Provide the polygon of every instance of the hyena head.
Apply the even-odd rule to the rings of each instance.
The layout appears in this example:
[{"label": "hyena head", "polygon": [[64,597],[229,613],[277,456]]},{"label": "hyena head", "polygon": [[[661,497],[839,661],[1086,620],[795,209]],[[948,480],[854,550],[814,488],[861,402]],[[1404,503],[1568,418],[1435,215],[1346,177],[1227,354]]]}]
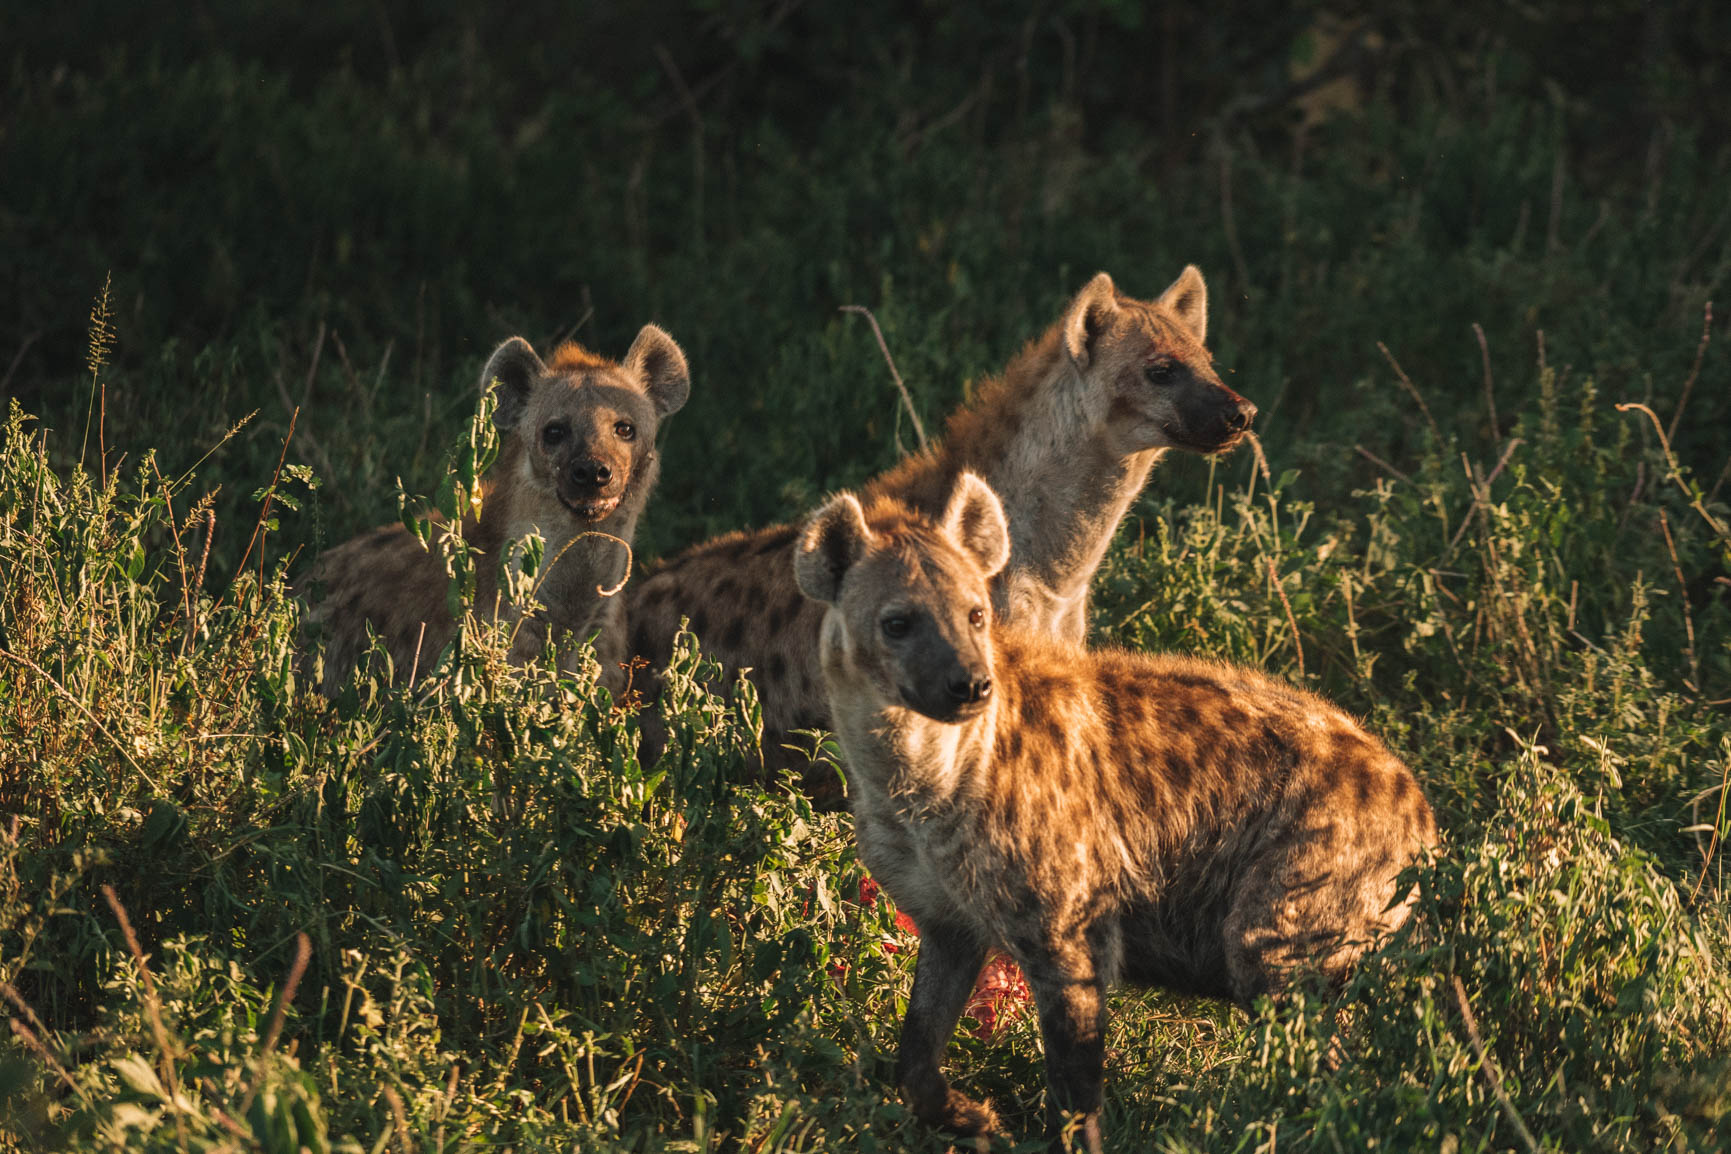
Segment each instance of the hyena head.
[{"label": "hyena head", "polygon": [[939,722],[962,722],[983,712],[992,691],[991,598],[988,580],[1005,566],[1011,551],[1006,518],[997,495],[975,473],[962,472],[942,518],[934,524],[892,498],[878,498],[868,510],[851,494],[839,494],[813,515],[802,530],[795,561],[798,585],[807,596],[828,605],[820,647],[826,674],[869,684],[879,702],[903,705]]},{"label": "hyena head", "polygon": [[[583,525],[599,523],[653,483],[658,422],[681,407],[689,395],[689,369],[681,349],[663,330],[653,324],[644,326],[622,362],[616,363],[570,343],[561,346],[547,365],[521,337],[509,338],[492,354],[481,376],[482,389],[498,381],[494,423],[507,439],[505,456],[518,452],[513,465],[521,496],[540,495],[540,509],[523,511],[546,519],[556,515],[554,503]],[[544,531],[557,522],[543,521]]]},{"label": "hyena head", "polygon": [[1154,302],[1147,302],[1120,295],[1108,273],[1099,273],[1082,289],[1063,316],[1062,341],[1065,353],[1087,387],[1084,403],[1091,419],[1106,432],[1108,440],[1122,455],[1160,447],[1208,454],[1232,448],[1249,430],[1257,407],[1220,381],[1204,343],[1207,324],[1207,291],[1201,272],[1192,264]]}]

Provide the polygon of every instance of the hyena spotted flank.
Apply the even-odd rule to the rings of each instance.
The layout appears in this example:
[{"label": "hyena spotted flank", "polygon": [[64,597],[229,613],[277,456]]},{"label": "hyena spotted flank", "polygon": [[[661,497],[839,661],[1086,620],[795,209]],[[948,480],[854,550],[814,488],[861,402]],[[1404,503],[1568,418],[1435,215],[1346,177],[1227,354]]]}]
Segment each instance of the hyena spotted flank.
[{"label": "hyena spotted flank", "polygon": [[1001,947],[1023,968],[1035,998],[1046,1053],[1051,1119],[1078,1114],[1091,1150],[1098,1150],[1106,986],[1116,979],[1248,1002],[1308,970],[1336,978],[1377,939],[1405,921],[1413,897],[1396,895],[1397,874],[1436,841],[1434,817],[1410,769],[1344,713],[1320,698],[1249,669],[1191,659],[1081,650],[995,621],[990,580],[1012,553],[1013,535],[997,497],[978,477],[963,474],[945,511],[932,519],[893,499],[838,496],[809,519],[796,549],[799,587],[824,608],[819,654],[836,730],[849,763],[860,857],[922,932],[896,1075],[909,1104],[932,1125],[966,1136],[995,1129],[992,1111],[953,1090],[940,1069],[943,1051],[990,948]]},{"label": "hyena spotted flank", "polygon": [[[655,442],[658,423],[683,405],[689,393],[689,367],[677,343],[656,325],[644,326],[622,362],[613,362],[572,343],[563,344],[546,364],[520,336],[507,340],[491,355],[480,379],[483,391],[498,381],[494,421],[503,436],[499,456],[483,482],[480,513],[464,520],[464,538],[476,553],[477,613],[517,623],[510,659],[520,664],[540,655],[550,636],[580,642],[593,632],[604,683],[617,692],[625,680],[620,664],[625,652],[623,597],[601,595],[627,576],[627,548],[660,469]],[[454,636],[456,625],[446,605],[449,580],[444,565],[402,525],[393,523],[353,539],[323,554],[308,577],[315,600],[308,614],[308,639],[325,642],[322,689],[331,696],[367,650],[369,629],[385,641],[397,680],[428,668]],[[507,604],[500,586],[501,551],[535,531],[546,544],[533,605]],[[574,649],[561,649],[561,665],[569,669]]]},{"label": "hyena spotted flank", "polygon": [[[867,495],[893,497],[933,515],[942,510],[958,475],[975,470],[1003,495],[1011,540],[1010,562],[993,580],[992,601],[999,616],[1033,631],[1080,641],[1085,631],[1088,585],[1124,515],[1159,458],[1169,449],[1209,454],[1233,447],[1248,431],[1256,408],[1220,381],[1206,347],[1207,293],[1200,271],[1191,265],[1151,303],[1121,295],[1105,272],[1093,277],[1049,330],[1019,353],[1001,377],[981,384],[970,403],[951,417],[943,440],[869,483]],[[796,527],[784,525],[722,537],[689,549],[651,572],[629,592],[633,653],[658,668],[666,663],[682,615],[708,654],[721,660],[729,672],[748,668],[764,707],[764,760],[771,770],[794,762],[782,748],[793,729],[832,728],[815,652],[822,609],[802,598],[791,577]],[[806,782],[820,800],[837,801],[834,777]]]}]

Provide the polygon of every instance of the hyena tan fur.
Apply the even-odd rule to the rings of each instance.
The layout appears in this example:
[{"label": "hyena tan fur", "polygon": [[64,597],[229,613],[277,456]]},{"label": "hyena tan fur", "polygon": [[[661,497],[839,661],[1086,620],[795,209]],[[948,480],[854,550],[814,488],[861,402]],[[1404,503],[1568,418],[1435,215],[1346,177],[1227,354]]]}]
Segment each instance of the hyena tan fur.
[{"label": "hyena tan fur", "polygon": [[836,732],[849,764],[860,858],[922,933],[896,1073],[909,1104],[929,1123],[962,1136],[994,1130],[992,1111],[952,1089],[941,1070],[942,1054],[990,948],[1003,948],[1023,969],[1035,998],[1046,1053],[1051,1126],[1070,1116],[1097,1152],[1107,986],[1115,979],[1249,1002],[1308,970],[1335,979],[1375,941],[1405,921],[1414,896],[1397,894],[1397,874],[1436,842],[1434,817],[1411,770],[1342,711],[1316,696],[1249,669],[1179,657],[1085,650],[995,621],[990,580],[1011,556],[1014,538],[998,499],[980,479],[964,473],[943,513],[931,518],[892,498],[839,495],[810,519],[796,549],[799,587],[824,609],[819,653]]},{"label": "hyena tan fur", "polygon": [[[624,685],[625,609],[623,596],[604,596],[628,576],[629,544],[660,469],[655,437],[660,421],[683,406],[689,392],[689,368],[680,347],[659,326],[645,325],[621,363],[567,342],[544,364],[526,341],[516,336],[498,346],[481,374],[482,391],[498,383],[494,422],[502,436],[499,456],[482,482],[480,512],[464,518],[463,536],[476,562],[476,612],[488,619],[505,619],[516,626],[509,658],[525,664],[561,637],[560,667],[571,669],[577,644],[593,633],[604,684],[617,693]],[[308,639],[325,641],[322,691],[332,696],[368,649],[368,630],[383,638],[398,681],[429,668],[457,631],[446,601],[450,579],[443,563],[400,523],[377,528],[324,553],[308,577],[316,599],[308,613]],[[501,553],[530,533],[540,533],[546,545],[532,605],[512,604],[501,587]]]},{"label": "hyena tan fur", "polygon": [[[1159,458],[1170,448],[1206,454],[1232,448],[1248,430],[1256,408],[1220,381],[1206,347],[1207,291],[1199,270],[1191,265],[1151,303],[1123,296],[1106,273],[1097,274],[1070,303],[1056,324],[1013,359],[1002,376],[979,385],[971,402],[949,418],[945,438],[869,483],[867,496],[893,497],[931,514],[942,510],[958,475],[972,469],[1003,495],[1012,541],[1009,563],[993,581],[993,602],[999,615],[1034,631],[1079,641],[1085,633],[1087,589],[1121,520]],[[729,670],[749,669],[764,708],[763,755],[769,769],[799,763],[783,749],[790,730],[831,727],[816,654],[822,609],[802,597],[792,578],[796,528],[781,525],[731,534],[691,548],[652,571],[629,592],[633,653],[657,669],[666,664],[682,615],[705,650]],[[828,775],[805,783],[819,800],[837,802],[837,783]],[[653,754],[660,735],[647,717],[645,756]]]}]

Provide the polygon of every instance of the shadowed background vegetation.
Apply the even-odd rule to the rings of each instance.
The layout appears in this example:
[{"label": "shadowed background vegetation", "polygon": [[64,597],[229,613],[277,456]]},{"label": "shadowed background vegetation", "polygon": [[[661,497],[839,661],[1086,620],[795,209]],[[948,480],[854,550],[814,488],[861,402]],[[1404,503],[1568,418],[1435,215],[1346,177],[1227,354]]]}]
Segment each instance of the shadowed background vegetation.
[{"label": "shadowed background vegetation", "polygon": [[[399,491],[435,493],[471,420],[484,355],[511,332],[620,355],[644,320],[663,323],[692,357],[693,397],[664,434],[665,472],[638,539],[650,558],[717,531],[791,517],[892,462],[914,439],[868,325],[839,306],[872,307],[928,429],[1047,323],[1096,269],[1146,298],[1192,261],[1210,278],[1210,342],[1230,384],[1260,404],[1261,453],[1162,464],[1096,585],[1096,639],[1243,659],[1317,686],[1363,715],[1417,768],[1450,835],[1413,930],[1355,980],[1344,1019],[1317,1001],[1253,1016],[1151,994],[1119,999],[1106,1118],[1117,1149],[1719,1149],[1731,1144],[1731,992],[1722,850],[1731,748],[1731,392],[1723,306],[1731,253],[1731,11],[1710,3],[1063,3],[1026,8],[703,1],[622,6],[76,4],[0,12],[0,387],[18,407],[0,447],[0,973],[17,1026],[0,1046],[0,1143],[25,1148],[443,1149],[468,1144],[634,1149],[943,1148],[888,1099],[889,1062],[915,944],[882,905],[861,905],[847,821],[729,782],[755,713],[675,677],[672,762],[637,766],[633,724],[585,680],[506,674],[496,639],[472,638],[415,694],[359,683],[331,707],[307,698],[292,666],[292,581],[318,548],[397,515]],[[1039,1116],[1038,1037],[1026,1017],[954,1048],[958,1073],[1030,1132]],[[128,912],[149,982],[101,886]],[[1345,1058],[1323,1061],[1337,1019]]]}]

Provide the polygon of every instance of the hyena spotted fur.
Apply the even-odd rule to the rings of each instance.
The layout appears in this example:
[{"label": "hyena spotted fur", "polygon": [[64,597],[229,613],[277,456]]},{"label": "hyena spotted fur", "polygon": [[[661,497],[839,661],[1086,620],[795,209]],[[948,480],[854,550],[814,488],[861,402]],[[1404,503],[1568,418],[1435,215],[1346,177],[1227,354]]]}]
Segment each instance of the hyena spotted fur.
[{"label": "hyena spotted fur", "polygon": [[1405,921],[1414,896],[1397,894],[1397,874],[1437,840],[1433,815],[1410,769],[1343,712],[1318,697],[1246,668],[1179,657],[1090,651],[996,621],[990,580],[1013,554],[1014,533],[996,496],[979,478],[964,473],[941,515],[931,518],[892,498],[839,495],[811,518],[797,543],[797,583],[822,609],[820,660],[835,727],[848,763],[860,857],[922,933],[896,1073],[909,1104],[929,1123],[962,1136],[995,1130],[993,1112],[951,1088],[940,1068],[943,1052],[990,948],[1003,948],[1023,969],[1035,998],[1046,1055],[1052,1126],[1069,1114],[1098,1151],[1106,990],[1115,979],[1249,1002],[1309,970],[1335,979],[1377,939]]},{"label": "hyena spotted fur", "polygon": [[[655,439],[660,421],[683,406],[689,392],[689,369],[680,347],[659,326],[645,325],[621,363],[566,342],[545,364],[526,341],[516,336],[498,346],[481,374],[482,391],[498,383],[494,421],[502,436],[499,456],[482,482],[480,513],[465,518],[462,535],[475,554],[477,613],[517,625],[509,658],[520,665],[541,654],[549,638],[580,643],[593,632],[604,683],[617,692],[625,682],[621,664],[626,646],[623,597],[602,595],[626,579],[628,548],[660,468]],[[324,640],[322,690],[331,696],[367,651],[369,629],[384,640],[398,681],[429,667],[453,637],[457,626],[447,607],[448,577],[443,563],[400,523],[377,528],[322,554],[308,578],[315,599],[308,613],[308,641]],[[545,547],[533,605],[508,604],[500,583],[501,553],[532,532],[544,537]],[[560,665],[569,670],[576,648],[561,648]]]},{"label": "hyena spotted fur", "polygon": [[[1037,632],[1080,641],[1085,631],[1088,586],[1122,518],[1160,457],[1170,448],[1206,454],[1232,448],[1248,431],[1256,408],[1220,381],[1206,347],[1207,291],[1199,270],[1189,265],[1163,294],[1151,303],[1123,296],[1106,273],[1095,275],[1045,334],[1027,346],[999,378],[982,383],[969,404],[951,416],[942,442],[911,456],[867,485],[867,497],[892,497],[933,515],[942,510],[960,473],[975,470],[1003,495],[1012,538],[1009,563],[993,581],[993,603],[999,615]],[[816,657],[822,609],[803,598],[792,580],[796,527],[781,525],[724,536],[689,549],[651,572],[629,592],[633,653],[657,668],[665,665],[682,615],[705,650],[729,670],[749,669],[763,705],[765,764],[772,769],[796,763],[783,748],[791,729],[832,728]],[[838,783],[830,777],[807,780],[807,789],[833,804]],[[649,720],[645,755],[654,754],[657,736]]]}]

